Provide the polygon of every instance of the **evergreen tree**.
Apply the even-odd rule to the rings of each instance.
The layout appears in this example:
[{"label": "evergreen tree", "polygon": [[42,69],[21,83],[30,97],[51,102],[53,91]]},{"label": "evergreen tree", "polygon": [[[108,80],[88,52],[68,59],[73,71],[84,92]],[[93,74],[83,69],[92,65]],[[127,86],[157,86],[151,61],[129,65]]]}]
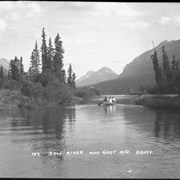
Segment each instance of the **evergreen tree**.
[{"label": "evergreen tree", "polygon": [[11,79],[18,81],[19,81],[20,77],[20,61],[17,57],[16,55],[13,61],[12,59],[10,62],[10,71],[9,69],[10,73]]},{"label": "evergreen tree", "polygon": [[171,68],[173,72],[176,68],[176,64],[175,55],[173,55],[172,65]]},{"label": "evergreen tree", "polygon": [[158,86],[160,86],[161,82],[162,82],[162,78],[161,69],[158,62],[157,53],[155,49],[154,48],[154,53],[151,57],[152,60],[155,73],[155,79]]},{"label": "evergreen tree", "polygon": [[67,84],[71,87],[75,88],[75,81],[76,77],[75,72],[74,74],[72,68],[71,64],[69,64],[68,73]]},{"label": "evergreen tree", "polygon": [[62,42],[60,38],[59,33],[58,33],[55,39],[54,45],[55,43],[55,49],[53,61],[53,66],[54,72],[60,81],[61,82],[65,82],[63,70],[63,65],[64,67],[63,60],[63,56],[64,50],[62,46]]},{"label": "evergreen tree", "polygon": [[76,85],[75,82],[76,76],[74,72],[72,75],[72,87],[76,88],[75,87]]},{"label": "evergreen tree", "polygon": [[176,71],[179,71],[179,61],[176,61],[175,68]]},{"label": "evergreen tree", "polygon": [[3,79],[4,77],[4,69],[2,65],[0,68],[0,79]]},{"label": "evergreen tree", "polygon": [[4,69],[2,65],[0,68],[0,87],[4,86],[3,85],[4,79]]},{"label": "evergreen tree", "polygon": [[30,69],[29,69],[31,80],[35,80],[35,78],[40,72],[40,63],[39,52],[37,42],[36,40],[35,47],[32,52],[31,56],[30,60],[31,59],[30,65]]},{"label": "evergreen tree", "polygon": [[42,65],[42,72],[44,72],[49,68],[48,65],[47,58],[48,60],[47,56],[47,52],[46,39],[45,30],[43,27],[42,36],[42,42],[41,51],[42,55],[41,53]]},{"label": "evergreen tree", "polygon": [[28,76],[29,76],[31,81],[33,81],[32,71],[32,67],[30,65],[28,72]]},{"label": "evergreen tree", "polygon": [[53,64],[54,50],[52,43],[51,38],[49,38],[49,42],[47,50],[47,62],[48,66],[52,73],[53,70],[53,68],[52,64]]},{"label": "evergreen tree", "polygon": [[162,50],[163,64],[162,63],[163,67],[163,72],[165,77],[165,81],[166,79],[169,83],[171,80],[171,71],[169,61],[169,59],[166,52],[164,48],[164,47],[163,45]]},{"label": "evergreen tree", "polygon": [[19,68],[20,78],[22,78],[24,74],[24,70],[23,59],[21,55],[20,60],[20,67]]},{"label": "evergreen tree", "polygon": [[62,81],[65,85],[66,81],[66,73],[64,69],[62,71]]},{"label": "evergreen tree", "polygon": [[72,86],[72,68],[71,64],[69,64],[68,73],[67,84],[70,86]]}]

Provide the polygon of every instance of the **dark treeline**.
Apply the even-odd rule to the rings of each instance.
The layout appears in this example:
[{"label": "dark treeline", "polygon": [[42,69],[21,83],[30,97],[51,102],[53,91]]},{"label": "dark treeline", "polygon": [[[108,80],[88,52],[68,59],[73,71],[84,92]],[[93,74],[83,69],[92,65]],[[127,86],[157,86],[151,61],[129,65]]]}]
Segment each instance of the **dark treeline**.
[{"label": "dark treeline", "polygon": [[58,104],[67,103],[71,101],[75,93],[76,89],[75,80],[76,76],[70,63],[68,68],[67,73],[64,68],[64,64],[63,60],[64,56],[63,42],[59,34],[59,32],[55,38],[53,43],[51,37],[48,40],[47,44],[46,39],[45,29],[43,27],[42,34],[42,43],[40,49],[38,47],[37,41],[35,42],[35,46],[31,53],[30,60],[30,66],[27,72],[24,71],[23,61],[23,57],[18,58],[16,55],[10,62],[9,69],[8,73],[2,66],[0,69],[0,89],[4,88],[14,90],[19,90],[21,94],[27,96],[32,99],[37,100],[58,103]]},{"label": "dark treeline", "polygon": [[154,69],[156,85],[150,89],[148,90],[152,93],[170,94],[175,93],[180,93],[180,76],[179,63],[174,54],[171,61],[170,61],[167,53],[165,50],[164,45],[162,48],[162,63],[160,64],[158,60],[157,53],[155,49],[153,54],[151,57]]}]

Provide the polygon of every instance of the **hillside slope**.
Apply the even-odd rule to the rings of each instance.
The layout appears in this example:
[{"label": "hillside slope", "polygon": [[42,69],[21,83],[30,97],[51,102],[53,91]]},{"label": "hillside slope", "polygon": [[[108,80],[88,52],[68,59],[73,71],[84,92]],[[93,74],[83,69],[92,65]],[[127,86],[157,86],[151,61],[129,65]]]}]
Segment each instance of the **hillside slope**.
[{"label": "hillside slope", "polygon": [[[121,73],[117,79],[110,81],[106,81],[95,85],[93,86],[101,90],[105,93],[109,93],[120,94],[128,93],[131,89],[135,90],[139,88],[141,86],[145,86],[150,84],[155,83],[155,76],[152,61],[151,56],[153,53],[153,49],[152,49],[145,52],[139,56],[135,58],[132,62],[126,65],[122,73]],[[162,63],[162,46],[164,46],[169,58],[170,63],[172,61],[173,53],[180,63],[180,40],[174,40],[170,41],[165,41],[161,42],[158,46],[155,47],[156,49],[159,62]]]}]

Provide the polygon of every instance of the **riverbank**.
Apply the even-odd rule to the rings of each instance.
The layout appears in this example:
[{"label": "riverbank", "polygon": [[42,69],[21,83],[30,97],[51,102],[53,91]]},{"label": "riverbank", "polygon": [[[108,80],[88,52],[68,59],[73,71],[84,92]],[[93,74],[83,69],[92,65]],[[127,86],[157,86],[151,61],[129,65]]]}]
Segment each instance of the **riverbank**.
[{"label": "riverbank", "polygon": [[176,94],[171,94],[173,95],[141,95],[135,102],[136,105],[140,105],[151,108],[162,109],[175,110],[179,110],[180,108],[180,95]]},{"label": "riverbank", "polygon": [[5,89],[1,89],[0,92],[0,111],[6,110],[10,110],[14,109],[23,108],[29,109],[36,108],[44,106],[44,107],[47,106],[65,105],[72,105],[78,103],[76,104],[83,103],[84,101],[84,99],[79,97],[75,97],[74,95],[70,101],[62,103],[64,102],[62,102],[58,104],[53,103],[46,100],[44,100],[36,98],[37,99],[32,98],[22,95],[19,90],[13,90]]},{"label": "riverbank", "polygon": [[21,107],[30,108],[33,106],[35,106],[35,104],[34,100],[28,97],[21,94],[19,90],[13,90],[5,89],[1,89],[0,92],[0,111],[5,110],[9,110],[21,108]]},{"label": "riverbank", "polygon": [[20,91],[16,90],[15,90],[4,89],[0,90],[0,111],[4,110],[8,110],[22,108],[30,109],[35,108],[49,106],[65,105],[86,104],[97,104],[103,101],[105,96],[107,97],[111,97],[112,96],[116,98],[116,103],[119,104],[123,104],[140,105],[151,108],[161,109],[178,110],[180,109],[180,95],[148,95],[150,94],[142,95],[109,95],[95,96],[91,98],[87,99],[82,99],[84,98],[74,96],[69,102],[61,103],[57,104],[53,103],[40,99],[36,98],[36,99],[25,96],[20,93]]}]

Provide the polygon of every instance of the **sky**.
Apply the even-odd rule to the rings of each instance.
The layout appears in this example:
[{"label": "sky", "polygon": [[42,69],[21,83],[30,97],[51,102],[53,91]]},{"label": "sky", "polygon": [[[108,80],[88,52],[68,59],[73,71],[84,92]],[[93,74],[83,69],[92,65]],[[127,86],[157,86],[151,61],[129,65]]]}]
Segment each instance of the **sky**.
[{"label": "sky", "polygon": [[23,56],[23,61],[26,72],[29,69],[31,53],[35,46],[35,41],[37,41],[39,49],[42,43],[42,29],[44,26],[47,43],[50,36],[53,42],[58,32],[63,42],[63,47],[65,51],[64,56],[64,69],[67,71],[70,62],[75,73],[78,79],[89,71],[96,71],[105,66],[110,68],[119,75],[122,72],[125,65],[129,63],[135,58],[145,51],[152,49],[152,40],[156,45],[165,40],[175,40],[180,39],[180,3],[134,3],[112,2],[106,2],[58,1],[0,1],[0,58],[12,59],[16,56]]}]

